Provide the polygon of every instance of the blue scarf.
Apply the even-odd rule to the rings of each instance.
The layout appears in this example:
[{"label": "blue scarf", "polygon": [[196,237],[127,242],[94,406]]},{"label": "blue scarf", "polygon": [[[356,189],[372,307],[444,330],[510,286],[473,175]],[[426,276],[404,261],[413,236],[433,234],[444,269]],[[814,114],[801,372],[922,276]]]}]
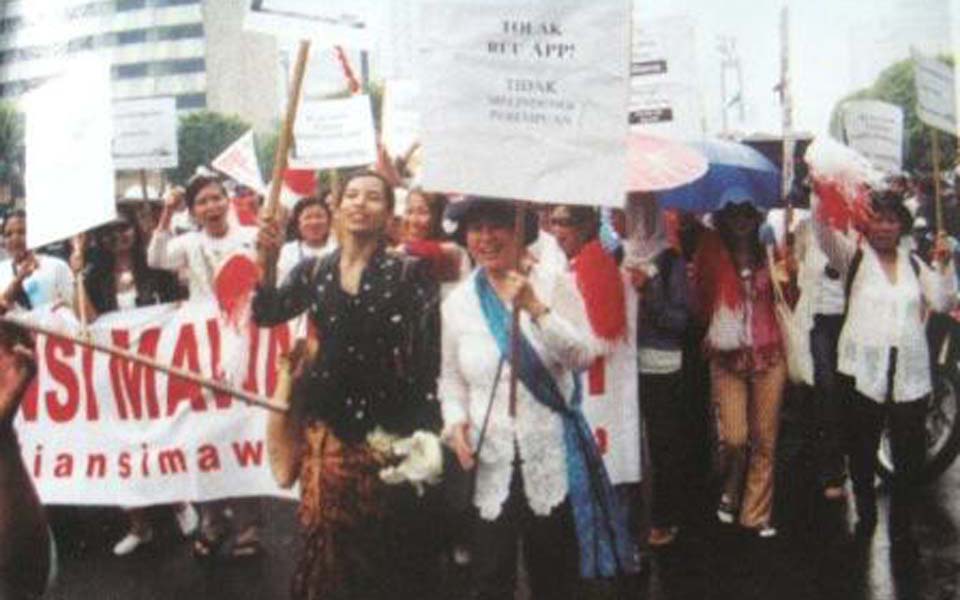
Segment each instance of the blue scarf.
[{"label": "blue scarf", "polygon": [[[625,512],[621,509],[590,428],[580,409],[582,398],[582,388],[579,374],[573,373],[575,388],[570,406],[565,400],[554,378],[527,339],[520,332],[518,378],[537,401],[563,417],[569,494],[578,542],[581,576],[588,579],[612,577],[632,569],[628,563],[632,558]],[[476,277],[476,288],[485,320],[503,356],[509,360],[511,352],[511,315],[494,291],[484,271],[480,270]]]}]

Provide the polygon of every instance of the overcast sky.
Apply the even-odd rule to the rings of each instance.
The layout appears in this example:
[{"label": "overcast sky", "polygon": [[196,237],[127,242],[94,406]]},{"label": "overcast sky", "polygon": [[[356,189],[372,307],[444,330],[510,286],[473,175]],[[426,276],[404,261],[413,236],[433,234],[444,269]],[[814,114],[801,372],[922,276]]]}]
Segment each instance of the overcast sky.
[{"label": "overcast sky", "polygon": [[[960,0],[790,0],[795,128],[821,134],[827,130],[830,112],[835,101],[852,91],[869,84],[883,66],[909,55],[909,46],[914,45],[927,52],[943,52],[957,47],[960,12]],[[697,45],[708,130],[716,132],[720,123],[720,61],[715,42],[720,35],[736,36],[743,68],[746,105],[746,124],[731,123],[731,127],[745,131],[779,132],[781,115],[777,95],[771,90],[779,79],[780,64],[779,13],[783,3],[773,0],[635,0],[635,9],[642,15],[656,16],[687,15],[696,20],[698,31]]]}]

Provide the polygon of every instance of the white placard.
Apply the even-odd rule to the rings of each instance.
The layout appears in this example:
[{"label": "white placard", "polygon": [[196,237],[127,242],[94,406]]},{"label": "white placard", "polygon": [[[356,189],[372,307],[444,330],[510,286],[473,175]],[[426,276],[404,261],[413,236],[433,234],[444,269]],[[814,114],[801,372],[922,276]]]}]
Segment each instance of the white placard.
[{"label": "white placard", "polygon": [[387,80],[412,78],[417,76],[420,48],[422,41],[419,28],[421,24],[420,12],[422,0],[387,0],[383,3],[386,14],[384,35],[379,38],[379,61],[378,70],[381,76]]},{"label": "white placard", "polygon": [[211,162],[211,167],[227,175],[242,184],[260,193],[265,192],[265,186],[257,159],[254,142],[254,133],[252,128],[233,143]]},{"label": "white placard", "polygon": [[917,95],[917,114],[921,121],[930,126],[941,130],[953,135],[958,135],[957,110],[954,83],[954,69],[947,64],[936,59],[924,56],[915,50],[911,53],[913,57]]},{"label": "white placard", "polygon": [[649,81],[668,81],[693,85],[697,82],[697,75],[695,47],[695,27],[693,19],[678,16],[645,20],[639,19],[635,21],[633,32],[631,66],[631,76]]},{"label": "white placard", "polygon": [[631,61],[631,91],[629,103],[629,121],[632,129],[660,136],[687,139],[701,137],[703,113],[697,86],[697,70],[695,48],[695,25],[692,19],[680,16],[645,20],[635,18]]},{"label": "white placard", "polygon": [[376,162],[376,141],[370,99],[368,95],[357,95],[346,99],[330,100],[305,100],[301,103],[294,129],[296,148],[290,162],[291,169],[324,169],[368,165]]},{"label": "white placard", "polygon": [[340,45],[358,49],[370,49],[376,36],[374,32],[382,21],[378,19],[377,3],[365,0],[248,0],[247,11],[244,24],[245,29],[287,38],[311,40],[326,47]]},{"label": "white placard", "polygon": [[26,189],[27,246],[34,248],[63,239],[116,219],[114,169],[111,151],[112,134],[110,72],[108,63],[92,59],[71,63],[64,73],[31,92],[24,104],[26,111],[25,141],[26,165],[25,181]]},{"label": "white placard", "polygon": [[862,154],[878,168],[888,173],[895,174],[901,172],[903,155],[903,111],[899,106],[875,100],[859,100],[846,102],[843,107],[843,124],[847,144]]},{"label": "white placard", "polygon": [[668,82],[638,83],[634,81],[632,85],[628,117],[631,128],[660,136],[681,139],[693,139],[699,137],[702,129],[701,119],[702,113],[698,95],[692,87],[683,84]]},{"label": "white placard", "polygon": [[629,44],[630,0],[607,0],[575,3],[552,0],[495,1],[487,0],[461,4],[437,2],[425,3],[422,11],[425,58],[421,85],[424,93],[423,150],[424,188],[515,199],[595,205],[621,204],[625,187]]},{"label": "white placard", "polygon": [[422,130],[421,101],[419,83],[415,80],[389,80],[386,84],[384,93],[382,117],[382,128],[381,141],[392,157],[404,156],[410,150],[413,145],[421,140]]},{"label": "white placard", "polygon": [[176,100],[172,97],[164,97],[117,101],[113,106],[113,148],[114,168],[119,170],[157,169],[172,168],[178,166]]}]

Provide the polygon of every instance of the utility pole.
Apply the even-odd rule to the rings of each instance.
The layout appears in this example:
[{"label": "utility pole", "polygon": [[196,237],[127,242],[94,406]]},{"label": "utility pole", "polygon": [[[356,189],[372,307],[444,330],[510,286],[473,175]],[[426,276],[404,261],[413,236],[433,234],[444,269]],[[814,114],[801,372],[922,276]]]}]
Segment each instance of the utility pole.
[{"label": "utility pole", "polygon": [[[722,113],[722,133],[729,134],[729,116],[728,112],[731,105],[736,102],[738,106],[738,113],[741,124],[745,119],[745,112],[743,96],[743,80],[741,62],[736,46],[737,42],[736,38],[731,36],[719,36],[717,48],[721,56],[721,91]],[[727,70],[734,70],[736,77],[736,90],[732,97],[728,99],[727,78]]]}]

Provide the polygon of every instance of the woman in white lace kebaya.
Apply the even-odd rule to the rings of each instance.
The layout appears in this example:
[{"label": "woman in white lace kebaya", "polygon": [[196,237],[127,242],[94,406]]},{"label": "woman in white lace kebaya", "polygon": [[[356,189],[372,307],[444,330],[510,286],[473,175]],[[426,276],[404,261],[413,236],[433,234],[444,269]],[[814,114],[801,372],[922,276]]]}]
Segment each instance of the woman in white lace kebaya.
[{"label": "woman in white lace kebaya", "polygon": [[[912,218],[898,193],[891,191],[872,192],[863,228],[865,241],[857,243],[828,225],[824,216],[831,213],[829,205],[819,212],[814,231],[829,261],[846,283],[847,311],[838,346],[838,370],[846,379],[849,391],[844,418],[851,475],[858,513],[857,533],[869,540],[876,523],[876,495],[874,481],[877,448],[885,423],[889,430],[894,464],[897,475],[891,497],[890,522],[891,552],[909,560],[917,557],[911,529],[911,511],[916,489],[914,478],[924,462],[926,399],[932,390],[930,358],[924,328],[926,310],[948,311],[956,302],[957,281],[945,239],[938,238],[933,254],[933,268],[928,266],[903,243],[912,226]],[[838,200],[822,196],[824,203]]]},{"label": "woman in white lace kebaya", "polygon": [[[471,199],[453,204],[446,215],[457,222],[456,240],[467,247],[478,268],[447,297],[442,306],[442,365],[439,391],[447,436],[465,470],[477,468],[473,504],[480,514],[475,532],[474,565],[479,598],[510,598],[515,591],[518,538],[522,538],[533,598],[558,600],[574,596],[578,572],[583,577],[608,577],[624,567],[625,528],[592,437],[579,412],[580,378],[575,372],[587,368],[596,356],[583,303],[567,275],[550,271],[521,274],[515,266],[526,245],[536,238],[536,220],[528,218],[522,240],[514,232],[515,208],[509,203],[495,200]],[[509,399],[510,361],[502,358],[510,353],[510,315],[513,305],[520,308],[520,363],[515,413],[511,415]],[[589,529],[590,521],[603,523],[598,532]]]}]

